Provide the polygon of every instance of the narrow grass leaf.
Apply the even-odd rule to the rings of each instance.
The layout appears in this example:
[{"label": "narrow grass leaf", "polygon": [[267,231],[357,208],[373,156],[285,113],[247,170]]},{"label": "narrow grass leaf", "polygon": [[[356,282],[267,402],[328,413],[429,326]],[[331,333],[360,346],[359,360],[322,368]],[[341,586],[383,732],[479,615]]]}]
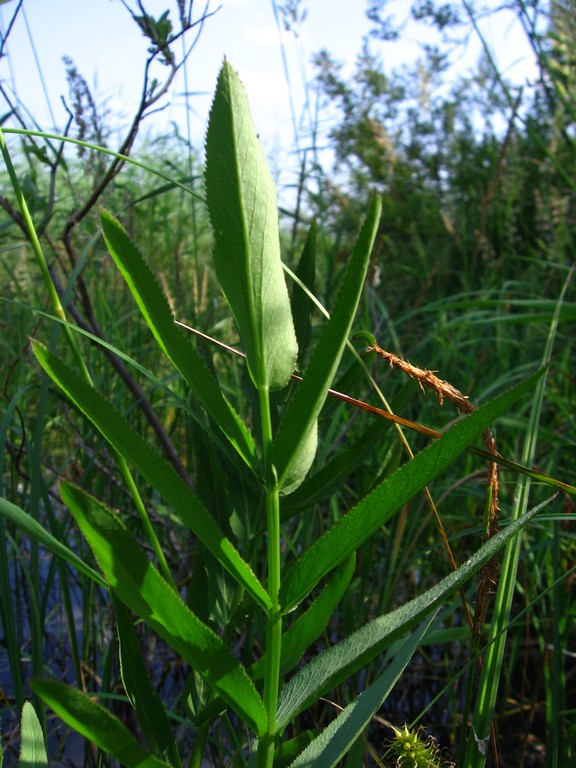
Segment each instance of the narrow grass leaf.
[{"label": "narrow grass leaf", "polygon": [[170,764],[162,761],[147,752],[122,723],[108,711],[96,703],[90,696],[58,682],[43,680],[32,680],[31,686],[35,693],[67,724],[105,752],[112,756],[127,768],[170,768]]},{"label": "narrow grass leaf", "polygon": [[377,711],[393,689],[403,671],[418,648],[436,616],[435,611],[403,644],[385,671],[332,721],[320,734],[296,759],[289,768],[333,768],[352,747],[357,739],[364,731]]},{"label": "narrow grass leaf", "polygon": [[210,219],[214,233],[214,263],[219,282],[232,311],[245,349],[250,374],[257,388],[277,389],[286,385],[295,368],[298,351],[287,288],[281,261],[277,204],[275,187],[252,120],[244,88],[236,72],[226,60],[220,71],[210,114],[206,142],[206,197]]},{"label": "narrow grass leaf", "polygon": [[107,584],[100,574],[87,564],[70,549],[51,534],[37,521],[28,513],[5,499],[0,498],[0,514],[12,521],[15,525],[49,550],[73,566],[76,570],[107,590]]},{"label": "narrow grass leaf", "polygon": [[512,538],[521,530],[544,505],[540,505],[496,534],[478,549],[465,563],[426,592],[395,610],[374,620],[315,658],[293,676],[283,689],[279,703],[277,723],[279,733],[301,712],[323,695],[354,674],[439,607],[452,593],[459,589]]},{"label": "narrow grass leaf", "polygon": [[[469,736],[466,749],[465,764],[471,768],[483,768],[486,763],[486,751],[480,748],[489,742],[492,723],[496,706],[503,664],[507,635],[506,628],[509,623],[513,600],[517,587],[517,572],[520,555],[521,541],[517,539],[510,542],[507,546],[494,602],[492,618],[488,635],[489,646],[486,652],[478,686],[478,692],[472,719],[474,742]],[[531,466],[535,457],[547,378],[543,377],[538,383],[534,393],[521,461],[523,465]],[[572,276],[571,269],[556,304],[556,310],[551,322],[543,355],[544,362],[552,358],[561,310],[568,284]],[[520,517],[528,506],[531,482],[530,477],[520,476],[514,496],[513,519]]]},{"label": "narrow grass leaf", "polygon": [[264,607],[270,607],[270,598],[247,563],[242,558],[231,542],[225,536],[213,518],[197,497],[168,463],[158,456],[116,411],[88,384],[38,342],[32,342],[33,350],[42,367],[71,400],[87,417],[115,449],[130,464],[151,484],[216,558],[249,592]]},{"label": "narrow grass leaf", "polygon": [[246,672],[215,633],[194,615],[148,559],[145,553],[118,518],[102,504],[78,488],[69,484],[62,484],[61,493],[88,542],[110,586],[121,601],[140,617],[210,684],[256,733],[262,733],[267,722],[263,703]]},{"label": "narrow grass leaf", "polygon": [[301,556],[286,574],[281,588],[280,599],[284,610],[288,611],[298,604],[325,575],[366,541],[410,499],[450,465],[483,430],[509,409],[516,400],[528,392],[545,372],[543,367],[524,381],[467,416],[438,440],[400,468],[345,515]]},{"label": "narrow grass leaf", "polygon": [[19,768],[46,768],[48,764],[48,760],[46,750],[44,736],[41,725],[33,705],[29,702],[25,702],[22,709],[21,718],[21,743],[19,763],[18,764]]},{"label": "narrow grass leaf", "polygon": [[192,392],[249,466],[256,468],[256,450],[250,433],[231,405],[225,398],[217,381],[191,343],[189,334],[185,334],[175,323],[172,311],[160,286],[140,253],[118,221],[109,212],[101,211],[101,223],[105,241],[111,256],[122,274],[159,346],[182,375],[190,387]]},{"label": "narrow grass leaf", "polygon": [[150,679],[149,671],[144,663],[140,647],[128,612],[123,604],[112,592],[119,645],[120,669],[123,685],[129,700],[137,715],[141,731],[151,752],[157,757],[167,762],[175,768],[181,768],[182,762],[165,709]]},{"label": "narrow grass leaf", "polygon": [[[381,201],[378,196],[374,196],[358,237],[330,317],[321,334],[301,382],[283,415],[276,438],[273,451],[273,462],[277,472],[280,487],[288,485],[287,481],[292,465],[315,426],[317,419],[337,370],[343,352],[346,345],[363,287],[366,273],[381,214]],[[290,490],[284,487],[284,492]]]}]

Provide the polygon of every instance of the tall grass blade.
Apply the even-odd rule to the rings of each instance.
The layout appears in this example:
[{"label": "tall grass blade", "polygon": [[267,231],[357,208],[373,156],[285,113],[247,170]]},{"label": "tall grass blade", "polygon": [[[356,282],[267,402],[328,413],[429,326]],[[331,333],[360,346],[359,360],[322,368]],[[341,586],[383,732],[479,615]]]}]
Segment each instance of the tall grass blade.
[{"label": "tall grass blade", "polygon": [[[65,319],[65,312],[51,275],[30,212],[5,142],[3,132],[0,127],[0,150],[5,162],[29,240],[47,292],[55,314],[61,319]],[[70,329],[64,326],[64,332],[69,346],[73,353],[76,364],[85,377],[89,380],[89,373],[76,342],[75,338]]]},{"label": "tall grass blade", "polygon": [[203,197],[177,179],[141,161],[130,155],[119,153],[107,147],[70,136],[50,133],[45,131],[16,128],[2,128],[3,133],[55,141],[59,144],[68,143],[84,150],[89,150],[118,159],[125,163],[141,169],[167,182],[170,188],[179,188],[187,194],[192,196],[201,202],[205,202]]},{"label": "tall grass blade", "polygon": [[[24,683],[25,675],[25,663],[22,656],[18,634],[18,621],[19,607],[16,602],[12,600],[0,599],[0,618],[3,634],[3,641],[6,651],[7,665],[12,683],[14,695],[14,704],[17,709],[22,707],[25,701]],[[0,590],[2,595],[11,595],[13,588],[10,569],[10,559],[12,551],[12,539],[7,532],[6,522],[3,518],[0,522],[0,547],[2,547],[2,557],[0,557]],[[5,500],[0,498],[0,515],[6,508],[10,509],[15,507]]]},{"label": "tall grass blade", "polygon": [[[473,737],[467,740],[465,763],[468,768],[483,768],[486,763],[492,723],[496,705],[507,636],[506,628],[509,624],[513,597],[516,590],[516,578],[520,554],[521,542],[519,537],[510,541],[504,552],[502,567],[495,599],[492,619],[487,640],[489,644],[485,656],[479,683],[478,692],[472,721]],[[521,463],[528,466],[533,463],[538,439],[538,431],[546,387],[546,375],[538,382],[533,398]],[[531,482],[529,477],[522,475],[518,482],[514,496],[516,500],[512,510],[512,519],[517,520],[523,515],[528,506]],[[549,331],[543,355],[543,361],[551,361],[562,303],[572,271],[563,287]]]},{"label": "tall grass blade", "polygon": [[0,515],[10,520],[33,539],[53,553],[57,555],[74,567],[77,571],[90,579],[103,588],[107,588],[107,584],[100,574],[89,566],[70,549],[46,530],[40,523],[23,510],[5,499],[0,498]]}]

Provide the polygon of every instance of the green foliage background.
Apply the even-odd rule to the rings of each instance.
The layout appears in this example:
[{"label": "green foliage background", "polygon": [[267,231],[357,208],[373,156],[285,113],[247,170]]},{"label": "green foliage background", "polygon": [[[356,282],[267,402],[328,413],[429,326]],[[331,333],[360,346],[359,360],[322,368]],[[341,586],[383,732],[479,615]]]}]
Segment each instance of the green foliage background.
[{"label": "green foliage background", "polygon": [[[333,118],[329,140],[334,166],[319,151],[318,126],[311,126],[308,151],[300,155],[300,185],[281,218],[282,257],[327,309],[332,309],[372,190],[382,196],[383,214],[354,328],[371,330],[381,345],[448,380],[480,405],[525,377],[541,363],[559,299],[575,257],[576,207],[576,33],[573,1],[515,5],[540,67],[540,80],[521,94],[493,66],[487,47],[474,75],[453,79],[443,37],[479,31],[470,5],[415,4],[413,15],[438,32],[438,46],[426,48],[415,68],[385,73],[379,52],[397,31],[386,18],[387,4],[371,3],[372,35],[364,41],[353,76],[347,78],[327,50],[314,56],[320,109]],[[96,199],[77,224],[73,212],[87,206],[113,159],[89,150],[79,156],[51,138],[9,135],[19,180],[69,320],[130,358],[121,362],[97,344],[82,343],[82,353],[95,386],[141,438],[156,446],[225,531],[264,569],[258,487],[206,435],[210,419],[157,346],[101,241]],[[46,311],[46,291],[2,169],[0,364],[3,385],[0,443],[2,497],[24,510],[93,567],[95,559],[63,509],[55,480],[79,483],[110,508],[121,510],[127,529],[140,539],[141,525],[109,447],[83,416],[62,401],[34,363],[28,337],[38,337],[72,365],[74,357],[57,338],[56,326],[30,307]],[[573,568],[575,553],[573,497],[566,494],[524,532],[510,629],[496,712],[500,765],[566,765],[575,752],[573,665],[563,650],[574,646]],[[32,675],[63,674],[80,690],[107,691],[105,706],[122,719],[132,717],[121,691],[106,595],[56,558],[47,560],[39,543],[2,518],[0,537],[2,595],[13,594],[26,608],[14,615],[4,597],[0,606],[12,686],[2,706],[2,731],[13,731]],[[166,134],[137,147],[137,160],[165,175],[162,179],[141,166],[125,165],[96,198],[117,215],[142,254],[179,320],[237,348],[240,337],[212,266],[213,235],[204,202],[204,156],[177,136]],[[318,481],[287,497],[282,506],[284,553],[304,552],[404,460],[391,428],[336,400],[327,402],[318,418],[319,443],[311,473]],[[417,496],[359,549],[353,577],[317,646],[324,648],[432,586],[451,571],[426,503]],[[473,654],[458,601],[453,599],[406,677],[407,698],[390,698],[381,716],[397,725],[420,718],[454,754],[467,754],[458,737],[468,702],[458,676]],[[139,478],[140,489],[176,583],[190,585],[188,607],[214,629],[228,626],[226,639],[246,667],[264,631],[256,614],[238,631],[237,587],[226,570],[201,548],[152,486]],[[576,485],[574,399],[574,289],[570,282],[560,311],[533,463],[542,472]],[[459,563],[481,544],[485,466],[465,453],[434,481],[432,492]],[[154,685],[164,690],[175,718],[199,712],[206,692],[164,645],[140,628],[141,639],[151,644],[148,669]],[[457,415],[400,373],[375,362],[371,370],[395,413],[441,431]],[[230,406],[256,430],[260,415],[244,362],[198,339],[197,355],[219,381]],[[309,710],[296,738],[299,748],[374,680],[379,670],[357,671]],[[530,422],[530,402],[522,402],[497,424],[498,448],[505,457],[519,461]],[[238,723],[222,719],[208,742],[214,765],[241,753]],[[373,387],[347,352],[333,388],[358,398],[371,399]],[[97,110],[83,127],[79,122],[85,83],[70,64],[70,82],[78,100],[79,136],[100,145],[110,140]],[[375,723],[359,742],[357,765],[376,763],[391,732]],[[166,42],[172,32],[164,22],[144,32],[170,72]],[[503,472],[500,505],[505,519],[517,493],[515,475]],[[323,321],[316,310],[309,328],[295,329],[304,350],[320,337]],[[301,2],[279,4],[283,20],[294,28],[305,23]],[[312,220],[318,232],[314,268],[299,258],[312,248],[308,233]],[[344,482],[322,485],[321,469],[334,461]],[[549,496],[546,486],[531,485],[530,507]],[[428,442],[418,434],[409,441],[416,453]],[[284,393],[278,394],[272,413],[281,413]],[[303,371],[310,358],[302,353],[297,366]],[[543,744],[546,762],[533,762]],[[469,585],[466,599],[475,602],[474,584]],[[293,304],[299,293],[288,281]]]}]

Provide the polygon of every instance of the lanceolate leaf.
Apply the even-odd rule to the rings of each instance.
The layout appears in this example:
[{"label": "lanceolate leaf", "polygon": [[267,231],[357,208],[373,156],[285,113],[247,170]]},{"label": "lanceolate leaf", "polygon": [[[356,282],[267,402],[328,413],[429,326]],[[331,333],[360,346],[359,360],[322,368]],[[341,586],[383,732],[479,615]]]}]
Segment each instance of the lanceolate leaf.
[{"label": "lanceolate leaf", "polygon": [[33,349],[42,367],[126,461],[136,469],[158,492],[224,567],[238,580],[263,607],[268,608],[271,603],[269,596],[249,566],[242,558],[231,542],[225,536],[213,518],[200,501],[168,463],[158,456],[116,411],[95,390],[38,342],[33,342]]},{"label": "lanceolate leaf", "polygon": [[120,224],[108,212],[102,211],[101,222],[106,244],[111,255],[127,283],[147,323],[161,348],[185,379],[195,396],[243,458],[246,463],[254,468],[256,464],[256,453],[252,438],[246,427],[232,407],[224,397],[218,383],[190,342],[190,337],[175,324],[173,314],[164,294],[151,271],[138,250]]},{"label": "lanceolate leaf", "polygon": [[286,673],[295,667],[304,653],[320,636],[325,630],[353,576],[357,557],[351,556],[335,573],[330,581],[318,597],[287,631],[282,638],[282,652],[281,669],[282,673]]},{"label": "lanceolate leaf", "polygon": [[70,509],[89,544],[111,588],[121,601],[139,616],[212,686],[257,734],[263,734],[267,719],[263,703],[246,672],[217,635],[191,612],[179,596],[160,575],[137,542],[114,514],[99,502],[75,486],[62,483],[61,490],[62,498]]},{"label": "lanceolate leaf", "polygon": [[147,752],[121,722],[103,707],[97,704],[87,695],[58,682],[43,680],[35,680],[30,684],[33,690],[62,720],[105,752],[111,755],[127,768],[171,768],[170,764],[162,761]]},{"label": "lanceolate leaf", "polygon": [[[21,716],[21,743],[19,763],[18,764],[19,768],[47,768],[48,762],[45,745],[44,736],[37,714],[32,704],[28,701],[23,704]],[[0,768],[2,763],[0,751]]]},{"label": "lanceolate leaf", "polygon": [[331,496],[354,471],[358,467],[365,461],[367,457],[385,438],[385,434],[390,428],[390,423],[379,419],[369,424],[361,436],[348,447],[342,449],[337,453],[313,475],[307,478],[301,486],[284,500],[281,511],[283,521],[299,512],[309,509],[315,504]]},{"label": "lanceolate leaf", "polygon": [[308,747],[303,751],[291,765],[290,768],[332,768],[351,748],[390,693],[427,632],[435,617],[434,613],[406,640],[385,671],[332,721]]},{"label": "lanceolate leaf", "polygon": [[249,370],[254,383],[260,388],[276,389],[285,386],[295,367],[298,349],[280,254],[278,219],[275,187],[254,127],[244,89],[237,74],[228,62],[223,62],[210,114],[206,143],[206,197],[214,235],[214,262],[219,282],[234,315],[245,350]]},{"label": "lanceolate leaf", "polygon": [[284,687],[280,698],[277,721],[279,733],[301,712],[320,697],[354,674],[425,618],[431,611],[436,610],[447,597],[461,587],[513,537],[517,535],[543,505],[540,505],[509,525],[491,538],[483,545],[457,570],[451,573],[428,591],[391,612],[374,620],[312,660],[309,664],[299,670]]},{"label": "lanceolate leaf", "polygon": [[359,235],[329,319],[318,341],[300,384],[286,409],[279,427],[273,451],[273,462],[277,472],[280,486],[286,485],[286,480],[291,471],[291,466],[314,427],[334,377],[347,341],[363,286],[368,265],[380,218],[381,202],[379,196],[374,196],[365,221]]},{"label": "lanceolate leaf", "polygon": [[286,575],[281,588],[280,600],[284,610],[288,611],[300,602],[325,575],[366,541],[410,499],[453,462],[456,457],[490,424],[509,409],[512,404],[529,390],[543,374],[546,369],[540,369],[526,380],[497,398],[482,406],[453,427],[448,432],[389,477],[368,496],[344,516],[298,559]]}]

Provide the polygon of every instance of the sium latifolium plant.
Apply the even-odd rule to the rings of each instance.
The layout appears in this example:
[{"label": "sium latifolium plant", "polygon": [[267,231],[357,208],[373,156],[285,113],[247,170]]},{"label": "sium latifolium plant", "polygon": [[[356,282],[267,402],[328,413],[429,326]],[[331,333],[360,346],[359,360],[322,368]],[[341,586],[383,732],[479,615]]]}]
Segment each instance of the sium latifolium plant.
[{"label": "sium latifolium plant", "polygon": [[[318,335],[298,384],[289,382],[305,352],[300,346],[309,335],[309,304],[289,295],[281,262],[275,189],[253,125],[243,87],[233,67],[223,63],[211,111],[206,146],[206,201],[214,234],[214,266],[246,356],[246,413],[231,404],[214,371],[175,320],[169,304],[141,255],[117,220],[104,211],[101,220],[105,242],[157,343],[204,412],[194,411],[199,435],[196,486],[191,488],[85,378],[38,342],[33,343],[37,360],[53,381],[108,442],[117,456],[159,495],[180,526],[196,536],[193,577],[185,586],[153,563],[119,516],[83,489],[64,481],[59,493],[93,551],[102,576],[85,567],[84,573],[107,585],[115,609],[123,686],[139,724],[139,738],[89,694],[50,680],[35,680],[33,690],[67,723],[126,766],[201,766],[215,722],[226,722],[229,735],[228,765],[268,767],[279,764],[324,768],[335,765],[357,741],[392,688],[433,622],[440,604],[476,573],[528,521],[534,510],[492,537],[459,568],[419,597],[372,621],[319,655],[314,649],[354,574],[355,552],[536,382],[540,372],[466,416],[431,445],[380,482],[305,549],[296,540],[286,547],[286,526],[296,515],[310,515],[319,491],[314,475],[308,477],[317,447],[319,417],[350,336],[380,218],[380,198],[372,198],[328,319]],[[195,733],[192,753],[184,756],[166,706],[153,689],[134,629],[134,620],[148,624],[190,668],[179,725]],[[386,664],[377,664],[370,683],[325,729],[306,732],[300,716],[322,697],[387,651]],[[329,473],[346,480],[338,460],[322,469],[323,488]],[[313,264],[314,243],[310,236],[301,259]],[[16,519],[19,513],[4,502],[3,511]],[[239,641],[247,632],[252,640],[248,648]],[[298,504],[290,503],[298,489]]]}]

